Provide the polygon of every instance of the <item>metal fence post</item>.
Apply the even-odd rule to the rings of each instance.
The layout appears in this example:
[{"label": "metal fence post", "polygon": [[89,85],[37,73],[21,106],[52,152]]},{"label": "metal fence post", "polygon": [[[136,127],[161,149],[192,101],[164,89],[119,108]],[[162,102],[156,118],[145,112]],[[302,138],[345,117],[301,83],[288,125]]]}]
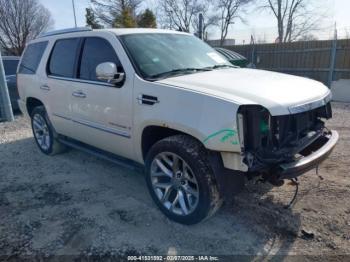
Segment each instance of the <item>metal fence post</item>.
[{"label": "metal fence post", "polygon": [[9,93],[6,80],[4,68],[1,54],[1,50],[0,52],[0,121],[3,119],[7,121],[13,121],[14,119],[11,103],[10,96],[9,98]]},{"label": "metal fence post", "polygon": [[336,61],[337,45],[337,30],[335,27],[334,38],[332,42],[332,46],[330,60],[330,65],[328,79],[328,87],[331,89],[332,82],[334,77],[335,65]]},{"label": "metal fence post", "polygon": [[256,67],[255,64],[255,40],[252,34],[251,37],[251,44],[250,42],[251,46],[251,64],[254,68]]}]

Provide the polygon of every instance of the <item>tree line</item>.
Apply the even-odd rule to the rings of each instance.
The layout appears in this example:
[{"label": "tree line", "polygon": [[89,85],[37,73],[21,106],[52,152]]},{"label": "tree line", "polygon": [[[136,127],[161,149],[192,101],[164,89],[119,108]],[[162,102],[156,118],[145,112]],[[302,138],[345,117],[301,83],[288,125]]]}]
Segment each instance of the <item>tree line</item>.
[{"label": "tree line", "polygon": [[[151,8],[147,5],[149,0],[90,0],[90,7],[85,10],[86,24],[94,29],[109,28],[131,28],[136,27],[169,29],[195,33],[199,32],[199,14],[203,15],[203,36],[207,40],[209,29],[219,30],[222,45],[232,29],[232,25],[238,21],[245,23],[250,19],[254,19],[248,11],[253,11],[269,13],[276,24],[276,42],[289,42],[304,39],[317,29],[323,17],[319,7],[314,5],[321,0],[153,0],[155,4]],[[37,0],[0,0],[0,47],[8,53],[20,56],[28,41],[34,38],[53,27],[53,20],[49,11]]]},{"label": "tree line", "polygon": [[86,9],[86,23],[94,28],[111,27],[157,27],[195,33],[199,31],[199,14],[203,14],[203,35],[206,40],[208,37],[208,30],[214,28],[220,31],[221,46],[229,34],[233,24],[237,21],[241,21],[244,23],[251,18],[247,10],[253,10],[257,13],[267,13],[271,15],[271,19],[275,19],[277,31],[276,42],[288,42],[305,39],[311,37],[311,32],[316,31],[324,15],[320,3],[324,0],[211,0],[155,0],[156,6],[152,10],[148,9],[142,10],[142,6],[146,5],[145,0],[91,0],[91,8]]}]

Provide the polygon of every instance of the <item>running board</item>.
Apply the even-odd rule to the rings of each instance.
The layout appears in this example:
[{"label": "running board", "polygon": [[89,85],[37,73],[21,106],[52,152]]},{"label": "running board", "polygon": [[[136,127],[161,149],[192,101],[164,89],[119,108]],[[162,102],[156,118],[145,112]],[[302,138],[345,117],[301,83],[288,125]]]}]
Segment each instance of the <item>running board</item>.
[{"label": "running board", "polygon": [[131,160],[127,159],[105,151],[86,144],[69,138],[61,137],[61,136],[57,138],[59,142],[67,146],[89,154],[93,155],[97,157],[108,161],[116,164],[122,167],[130,169],[136,171],[143,172],[144,170],[144,166]]}]

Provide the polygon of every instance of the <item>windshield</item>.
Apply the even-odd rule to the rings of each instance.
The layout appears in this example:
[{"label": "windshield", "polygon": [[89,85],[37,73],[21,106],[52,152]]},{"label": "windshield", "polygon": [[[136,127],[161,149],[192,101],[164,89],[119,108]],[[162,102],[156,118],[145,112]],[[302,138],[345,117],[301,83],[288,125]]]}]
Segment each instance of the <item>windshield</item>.
[{"label": "windshield", "polygon": [[173,34],[152,33],[148,34],[135,34],[125,35],[121,37],[125,47],[130,55],[133,62],[137,69],[144,78],[150,80],[155,80],[176,75],[193,73],[225,67],[231,67],[230,63],[221,55],[212,48],[196,37],[190,35],[180,34]]},{"label": "windshield", "polygon": [[17,70],[17,68],[19,61],[17,60],[3,60],[4,69],[5,71],[5,75],[15,75]]}]

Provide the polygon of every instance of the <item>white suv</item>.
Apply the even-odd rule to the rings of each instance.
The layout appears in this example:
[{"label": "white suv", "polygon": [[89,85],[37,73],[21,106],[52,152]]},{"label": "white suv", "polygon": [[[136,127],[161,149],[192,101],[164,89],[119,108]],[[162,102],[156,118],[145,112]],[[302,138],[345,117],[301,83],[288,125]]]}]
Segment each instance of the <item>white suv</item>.
[{"label": "white suv", "polygon": [[61,152],[68,146],[78,148],[121,163],[145,165],[147,183],[151,196],[164,214],[175,221],[186,224],[194,224],[213,214],[219,208],[225,195],[238,192],[247,177],[259,176],[275,185],[281,185],[284,179],[292,179],[319,165],[330,154],[338,139],[338,132],[327,130],[323,120],[331,118],[331,93],[323,84],[309,79],[265,71],[236,68],[213,49],[197,38],[187,33],[152,29],[121,29],[93,30],[85,28],[78,28],[73,30],[57,31],[46,34],[31,42],[27,47],[21,60],[18,72],[19,105],[22,111],[30,116],[35,140],[42,153],[52,155]]}]

